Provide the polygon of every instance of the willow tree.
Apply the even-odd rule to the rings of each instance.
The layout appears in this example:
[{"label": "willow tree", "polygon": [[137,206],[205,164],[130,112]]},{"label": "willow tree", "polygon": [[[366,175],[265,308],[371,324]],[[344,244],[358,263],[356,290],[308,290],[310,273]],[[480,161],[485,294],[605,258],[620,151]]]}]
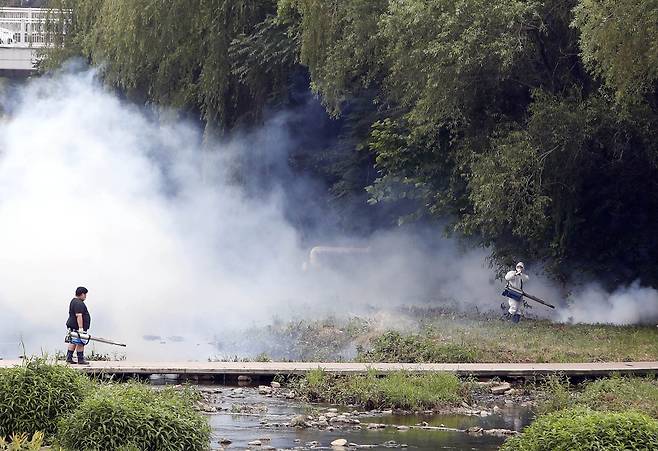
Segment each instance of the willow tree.
[{"label": "willow tree", "polygon": [[196,112],[210,125],[225,129],[235,125],[241,119],[257,116],[265,99],[254,96],[254,90],[245,85],[234,71],[236,61],[232,60],[231,45],[240,36],[251,33],[257,25],[276,13],[275,0],[253,0],[242,2],[227,0],[172,0],[165,2],[158,0],[56,0],[56,5],[71,11],[69,27],[60,45],[53,50],[50,66],[61,62],[64,57],[79,54],[100,67],[106,81],[122,90],[131,98],[174,106]]},{"label": "willow tree", "polygon": [[[658,80],[658,0],[581,0],[575,10],[574,25],[581,33],[580,44],[584,61],[593,74],[602,78],[608,87],[614,92],[617,99],[625,103],[639,101],[647,95],[655,94]],[[653,101],[656,106],[655,97]]]}]

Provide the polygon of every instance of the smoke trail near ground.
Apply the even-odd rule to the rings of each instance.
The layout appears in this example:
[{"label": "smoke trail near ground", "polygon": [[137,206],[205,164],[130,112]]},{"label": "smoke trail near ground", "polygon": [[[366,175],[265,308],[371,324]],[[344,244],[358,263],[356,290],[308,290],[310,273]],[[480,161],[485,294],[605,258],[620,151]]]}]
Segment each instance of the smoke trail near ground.
[{"label": "smoke trail near ground", "polygon": [[[24,85],[16,99],[2,105],[8,116],[0,125],[0,343],[0,354],[15,355],[16,337],[22,337],[29,353],[61,349],[68,302],[77,284],[88,286],[93,333],[129,342],[129,357],[204,359],[213,353],[213,337],[221,332],[267,324],[275,316],[279,318],[353,313],[408,303],[434,304],[448,301],[458,306],[497,310],[502,286],[486,263],[486,250],[461,248],[456,241],[436,236],[436,227],[383,230],[366,239],[332,236],[330,244],[361,249],[331,263],[331,253],[320,253],[320,267],[308,257],[310,247],[324,242],[305,243],[283,213],[284,198],[275,177],[294,177],[286,171],[286,152],[296,138],[283,126],[289,113],[275,115],[260,130],[235,137],[206,152],[201,150],[201,132],[190,124],[155,117],[122,101],[100,86],[92,71],[41,78]],[[544,277],[533,277],[533,294],[555,298],[557,291]],[[250,172],[244,156],[271,161],[272,172]],[[143,340],[144,336],[184,338],[170,340],[167,347]],[[318,190],[314,182],[300,178],[297,193]],[[648,299],[656,295],[650,290],[641,296]],[[319,211],[316,223],[325,220]],[[242,171],[236,184],[236,168]]]},{"label": "smoke trail near ground", "polygon": [[563,322],[588,323],[610,323],[619,325],[642,324],[654,324],[658,319],[658,291],[652,288],[642,286],[637,281],[627,286],[618,288],[611,293],[598,284],[588,284],[573,295],[570,303],[558,312],[559,320]]}]

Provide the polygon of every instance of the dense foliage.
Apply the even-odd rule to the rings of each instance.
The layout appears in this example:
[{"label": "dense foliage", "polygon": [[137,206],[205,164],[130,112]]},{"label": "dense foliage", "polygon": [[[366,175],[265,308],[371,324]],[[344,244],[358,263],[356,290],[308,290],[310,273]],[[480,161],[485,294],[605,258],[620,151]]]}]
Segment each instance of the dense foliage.
[{"label": "dense foliage", "polygon": [[444,373],[435,373],[418,375],[402,372],[392,373],[379,378],[375,373],[371,372],[365,375],[355,375],[345,377],[330,375],[321,370],[309,371],[303,378],[292,382],[292,386],[296,393],[306,400],[313,402],[324,402],[347,405],[358,405],[368,409],[379,408],[430,409],[443,407],[458,403],[464,399],[465,389],[459,380],[454,374]]},{"label": "dense foliage", "polygon": [[194,450],[198,451],[208,449],[210,437],[210,428],[206,419],[193,409],[191,397],[173,390],[154,391],[151,387],[135,384],[121,384],[102,387],[89,396],[67,417],[60,421],[58,439],[61,445],[70,450],[112,450],[119,449],[148,451],[149,450]]},{"label": "dense foliage", "polygon": [[265,105],[285,103],[291,88],[291,79],[302,67],[308,69],[311,90],[320,96],[329,113],[342,118],[337,141],[320,150],[309,167],[325,178],[339,201],[356,193],[362,210],[370,208],[360,196],[367,188],[370,204],[395,203],[389,213],[405,221],[439,217],[452,219],[450,228],[491,248],[494,261],[504,266],[519,258],[544,262],[555,275],[566,279],[577,270],[590,271],[614,284],[640,278],[647,283],[658,283],[652,264],[658,259],[658,185],[658,52],[658,0],[500,0],[321,0],[192,0],[164,2],[153,0],[52,0],[74,10],[68,33],[49,61],[51,65],[77,53],[103,66],[107,80],[135,98],[175,105],[200,114],[211,129],[227,130],[238,124],[257,124]]},{"label": "dense foliage", "polygon": [[596,412],[582,408],[562,411],[540,417],[519,436],[508,440],[500,449],[505,451],[605,451],[637,449],[648,450],[658,448],[658,421],[642,414],[633,412],[615,413]]},{"label": "dense foliage", "polygon": [[90,388],[90,382],[85,376],[72,369],[62,366],[45,364],[39,360],[29,362],[23,366],[0,370],[0,437],[6,437],[15,433],[22,433],[33,434],[41,431],[51,435],[55,434],[58,419],[74,410]]}]

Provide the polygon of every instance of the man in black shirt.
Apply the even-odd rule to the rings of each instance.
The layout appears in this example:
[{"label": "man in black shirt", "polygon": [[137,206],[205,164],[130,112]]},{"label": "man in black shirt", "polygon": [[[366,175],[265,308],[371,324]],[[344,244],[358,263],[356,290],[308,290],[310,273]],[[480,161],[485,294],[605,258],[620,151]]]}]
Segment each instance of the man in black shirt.
[{"label": "man in black shirt", "polygon": [[[75,293],[75,297],[71,300],[69,308],[69,316],[66,325],[70,330],[87,333],[91,322],[91,318],[85,302],[88,291],[85,287],[78,287]],[[73,337],[68,347],[66,362],[72,364],[76,363],[73,359],[73,352],[77,351],[77,364],[86,365],[90,364],[84,358],[84,347],[85,343],[77,337]]]}]

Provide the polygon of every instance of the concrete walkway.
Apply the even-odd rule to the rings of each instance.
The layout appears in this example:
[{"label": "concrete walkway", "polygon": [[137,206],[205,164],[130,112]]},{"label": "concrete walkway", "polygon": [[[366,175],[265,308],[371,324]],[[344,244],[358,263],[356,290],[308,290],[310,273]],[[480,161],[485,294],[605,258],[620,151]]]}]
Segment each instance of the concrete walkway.
[{"label": "concrete walkway", "polygon": [[[303,374],[311,370],[321,368],[331,374],[361,374],[370,370],[379,373],[385,373],[402,370],[413,372],[452,372],[464,376],[489,377],[530,377],[536,375],[541,375],[561,373],[570,376],[605,376],[615,373],[627,375],[637,375],[658,374],[658,362],[613,362],[591,363],[471,363],[449,364],[352,363],[294,362],[166,362],[100,361],[92,362],[90,366],[71,366],[80,371],[91,374],[134,375],[177,374],[201,376],[236,375],[263,376]],[[22,364],[20,360],[0,360],[0,369]]]}]

